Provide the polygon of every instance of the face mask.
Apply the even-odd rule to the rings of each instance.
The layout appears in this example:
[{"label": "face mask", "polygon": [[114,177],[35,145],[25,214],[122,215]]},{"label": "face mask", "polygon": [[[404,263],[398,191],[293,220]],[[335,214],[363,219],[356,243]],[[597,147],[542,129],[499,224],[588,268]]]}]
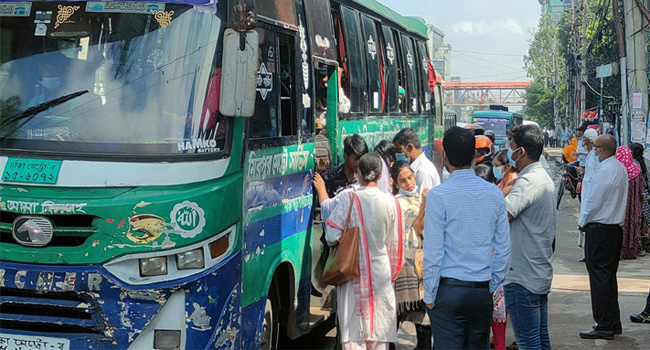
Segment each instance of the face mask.
[{"label": "face mask", "polygon": [[513,153],[521,148],[521,147],[518,148],[514,150],[514,151],[510,149],[507,150],[509,162],[511,166],[516,168],[516,160],[513,160],[512,155],[513,157]]},{"label": "face mask", "polygon": [[52,91],[57,89],[61,87],[62,83],[61,78],[59,77],[43,77],[41,81],[41,86],[45,89],[49,91]]},{"label": "face mask", "polygon": [[406,158],[404,153],[396,153],[395,156],[397,161],[402,161],[406,162],[410,164],[410,158]]},{"label": "face mask", "polygon": [[501,169],[501,167],[495,166],[493,168],[493,173],[495,177],[497,180],[501,180],[502,179],[504,175]]},{"label": "face mask", "polygon": [[595,153],[596,152],[592,152],[592,158],[597,164],[601,162],[600,161],[598,157]]},{"label": "face mask", "polygon": [[412,197],[418,195],[418,190],[417,186],[416,186],[413,191],[408,191],[400,188],[398,192],[400,194],[403,196]]}]

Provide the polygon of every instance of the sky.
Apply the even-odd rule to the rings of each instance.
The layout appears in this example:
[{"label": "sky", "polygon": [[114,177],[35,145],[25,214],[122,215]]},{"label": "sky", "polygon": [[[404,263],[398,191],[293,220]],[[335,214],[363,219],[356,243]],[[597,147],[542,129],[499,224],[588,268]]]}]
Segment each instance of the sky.
[{"label": "sky", "polygon": [[452,46],[451,63],[451,76],[461,76],[461,81],[528,81],[524,67],[523,56],[527,54],[530,41],[537,26],[541,11],[538,0],[377,0],[403,15],[422,16],[428,24],[433,24],[445,33],[445,43]]}]

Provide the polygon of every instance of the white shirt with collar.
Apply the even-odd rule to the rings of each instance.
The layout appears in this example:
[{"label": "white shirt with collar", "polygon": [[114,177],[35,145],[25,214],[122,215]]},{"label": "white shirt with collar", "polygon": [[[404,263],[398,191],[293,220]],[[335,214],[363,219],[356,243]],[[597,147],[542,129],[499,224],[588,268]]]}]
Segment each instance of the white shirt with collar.
[{"label": "white shirt with collar", "polygon": [[421,196],[424,189],[430,189],[435,187],[440,184],[440,177],[436,168],[434,164],[429,160],[428,160],[423,151],[411,164],[411,169],[413,170],[416,184],[419,188],[419,192]]},{"label": "white shirt with collar", "polygon": [[612,224],[623,225],[625,218],[629,181],[627,172],[624,166],[613,156],[601,161],[599,168],[589,186],[588,195],[586,200],[583,199],[580,217],[578,223],[579,227],[584,227],[589,223]]},{"label": "white shirt with collar", "polygon": [[585,169],[582,182],[581,193],[581,216],[585,207],[584,203],[588,201],[593,184],[594,179],[597,172],[601,164],[595,159],[595,148],[588,152],[587,156]]}]

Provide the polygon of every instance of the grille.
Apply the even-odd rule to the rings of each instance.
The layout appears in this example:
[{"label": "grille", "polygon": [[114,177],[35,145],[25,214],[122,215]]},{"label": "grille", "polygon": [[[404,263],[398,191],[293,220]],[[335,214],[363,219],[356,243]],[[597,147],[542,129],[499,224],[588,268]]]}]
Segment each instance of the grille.
[{"label": "grille", "polygon": [[31,331],[42,329],[52,332],[66,334],[87,333],[103,336],[106,323],[96,302],[91,297],[71,292],[58,292],[38,293],[34,291],[4,288],[0,288],[0,329]]},{"label": "grille", "polygon": [[[70,247],[82,246],[88,238],[95,233],[95,229],[92,224],[95,216],[90,215],[41,215],[51,220],[55,226],[51,243],[47,246]],[[11,244],[18,244],[13,238],[11,231],[14,220],[21,215],[28,215],[5,211],[0,211],[0,243]]]}]

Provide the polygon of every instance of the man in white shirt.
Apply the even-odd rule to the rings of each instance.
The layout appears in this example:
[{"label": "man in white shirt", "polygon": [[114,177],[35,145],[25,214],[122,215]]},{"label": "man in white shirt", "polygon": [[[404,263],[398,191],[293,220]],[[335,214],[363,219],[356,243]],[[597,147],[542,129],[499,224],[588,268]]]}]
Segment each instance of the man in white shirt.
[{"label": "man in white shirt", "polygon": [[614,334],[621,334],[621,326],[616,275],[618,268],[623,237],[622,228],[625,219],[628,188],[628,175],[624,166],[614,156],[616,152],[616,139],[610,135],[600,135],[594,142],[595,154],[598,158],[600,163],[599,168],[589,187],[587,199],[583,201],[580,217],[578,223],[580,231],[586,231],[585,248],[585,260],[589,276],[593,318],[597,323],[590,331],[580,332],[580,337],[586,339],[614,339]]},{"label": "man in white shirt", "polygon": [[415,180],[421,196],[424,189],[430,189],[440,184],[440,176],[435,166],[431,161],[427,159],[421,148],[420,138],[414,130],[410,128],[401,129],[393,139],[393,144],[395,145],[396,159],[409,162],[414,173]]},{"label": "man in white shirt", "polygon": [[[581,191],[581,213],[585,208],[584,203],[587,201],[589,196],[591,187],[599,166],[599,161],[595,153],[594,143],[598,135],[597,130],[590,128],[584,132],[584,144],[587,150],[584,170],[577,168],[578,174],[584,174],[583,177]],[[585,233],[581,231],[580,238],[580,242],[579,246],[584,248],[584,237]],[[584,257],[579,261],[584,262]]]}]

